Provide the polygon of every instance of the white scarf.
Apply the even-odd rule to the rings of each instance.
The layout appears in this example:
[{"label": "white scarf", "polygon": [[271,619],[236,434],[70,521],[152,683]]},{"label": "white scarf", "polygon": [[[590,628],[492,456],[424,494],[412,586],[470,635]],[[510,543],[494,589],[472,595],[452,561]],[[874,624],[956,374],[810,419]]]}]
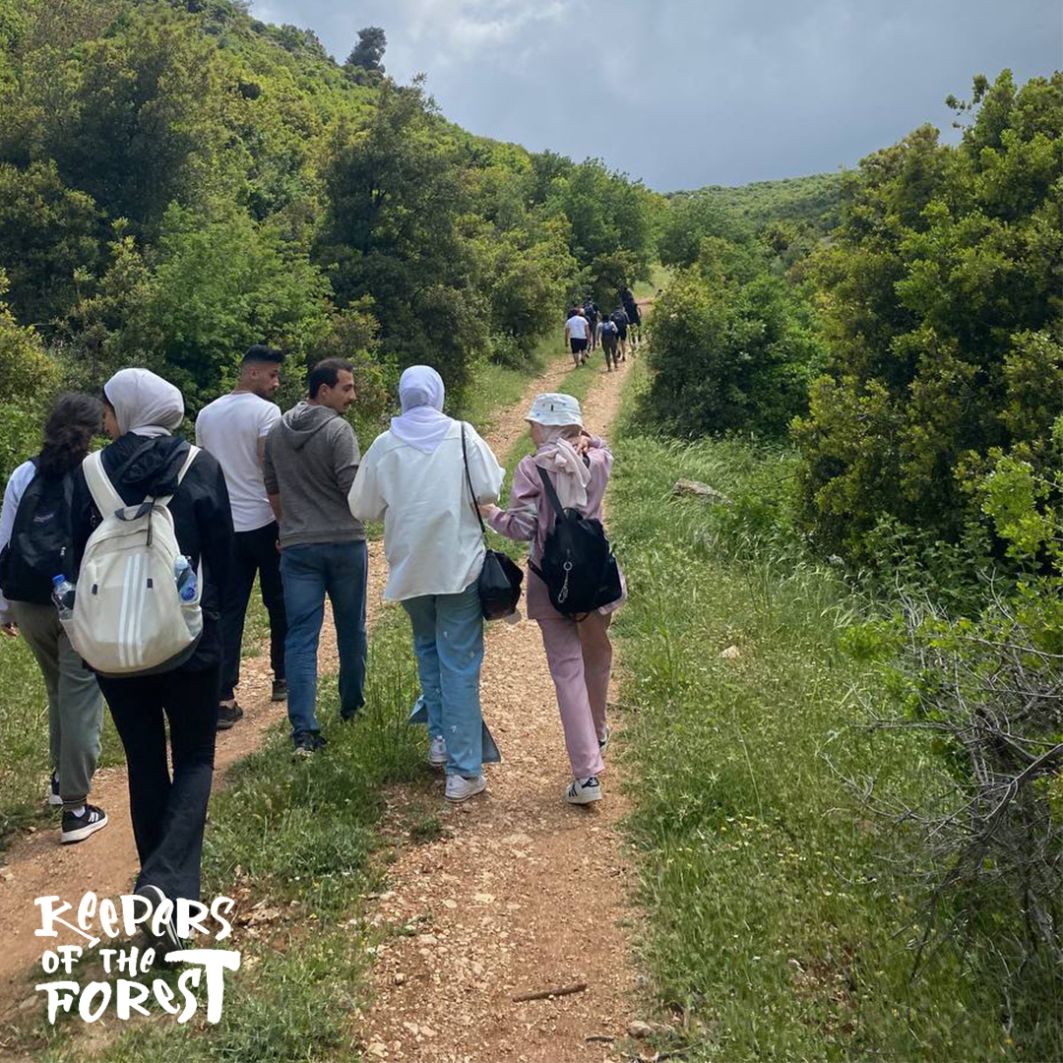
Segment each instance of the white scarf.
[{"label": "white scarf", "polygon": [[119,371],[108,380],[104,387],[105,398],[114,409],[119,430],[122,435],[130,432],[148,438],[170,435],[181,423],[184,417],[184,404],[182,395],[177,387],[148,370],[141,368],[128,368]]},{"label": "white scarf", "polygon": [[573,446],[562,434],[568,430],[565,426],[553,426],[539,425],[546,438],[538,447],[534,457],[535,464],[550,473],[562,507],[584,510],[588,500],[587,490],[591,477],[590,470]]},{"label": "white scarf", "polygon": [[433,453],[447,434],[453,422],[451,418],[442,413],[445,394],[444,383],[437,371],[427,366],[411,366],[404,371],[399,381],[399,395],[402,413],[391,420],[391,431],[400,441],[428,454]]}]

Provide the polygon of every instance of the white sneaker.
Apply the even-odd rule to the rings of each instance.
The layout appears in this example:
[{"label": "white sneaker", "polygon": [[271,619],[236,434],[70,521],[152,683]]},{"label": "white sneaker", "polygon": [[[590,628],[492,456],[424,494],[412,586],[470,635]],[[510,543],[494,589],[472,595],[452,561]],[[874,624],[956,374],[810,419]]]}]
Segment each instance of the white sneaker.
[{"label": "white sneaker", "polygon": [[443,767],[447,762],[447,754],[445,740],[444,736],[438,736],[431,739],[427,759],[428,763],[434,767]]},{"label": "white sneaker", "polygon": [[467,779],[459,775],[452,774],[447,776],[445,794],[446,799],[452,802],[459,803],[485,791],[487,786],[485,777],[482,773],[475,778]]},{"label": "white sneaker", "polygon": [[602,799],[602,789],[597,776],[592,776],[582,779],[575,779],[565,792],[565,799],[569,804],[582,805],[591,803]]},{"label": "white sneaker", "polygon": [[610,729],[606,725],[604,736],[599,738],[598,742],[600,754],[604,755],[608,747],[610,739]]}]

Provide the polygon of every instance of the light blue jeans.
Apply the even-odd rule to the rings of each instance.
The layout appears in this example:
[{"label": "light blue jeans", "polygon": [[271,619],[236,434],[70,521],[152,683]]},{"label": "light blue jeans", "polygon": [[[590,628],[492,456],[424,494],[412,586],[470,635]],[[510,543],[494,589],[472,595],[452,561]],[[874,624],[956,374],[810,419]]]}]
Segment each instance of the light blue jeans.
[{"label": "light blue jeans", "polygon": [[444,737],[448,756],[445,772],[473,779],[482,772],[483,728],[479,689],[484,647],[483,622],[478,592],[475,582],[458,594],[420,596],[401,602],[411,620],[420,680],[428,716],[429,738]]}]

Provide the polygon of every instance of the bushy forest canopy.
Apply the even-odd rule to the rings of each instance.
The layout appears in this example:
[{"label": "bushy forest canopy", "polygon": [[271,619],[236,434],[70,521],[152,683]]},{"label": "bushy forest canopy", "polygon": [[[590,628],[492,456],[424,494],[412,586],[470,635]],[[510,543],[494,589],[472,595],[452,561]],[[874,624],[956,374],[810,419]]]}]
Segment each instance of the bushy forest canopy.
[{"label": "bushy forest canopy", "polygon": [[1002,551],[1001,542],[985,542],[990,526],[978,484],[1005,454],[1023,460],[1039,476],[1056,461],[1051,428],[1063,410],[1061,175],[1063,171],[1063,75],[1034,79],[1018,89],[1007,70],[993,83],[978,77],[970,102],[952,101],[965,128],[958,146],[945,146],[930,125],[865,159],[852,173],[673,196],[661,227],[660,258],[680,272],[657,308],[653,357],[657,373],[646,403],[648,418],[683,436],[739,430],[794,438],[801,452],[799,521],[821,553],[839,553],[855,564],[873,563],[887,542],[906,536],[955,543],[981,537],[983,549]]},{"label": "bushy forest canopy", "polygon": [[[604,299],[648,272],[659,197],[595,160],[582,163],[472,136],[444,119],[420,83],[398,87],[384,75],[385,33],[367,26],[342,66],[331,58],[311,31],[259,22],[233,0],[0,0],[0,418],[0,473],[26,451],[25,423],[36,415],[47,384],[93,387],[126,363],[156,367],[182,387],[192,413],[231,383],[239,355],[253,342],[275,343],[294,356],[295,367],[335,353],[359,359],[365,397],[378,402],[402,365],[425,360],[440,367],[456,400],[480,358],[522,360],[545,332],[558,327],[566,301],[594,290]],[[47,372],[13,371],[31,360]]]}]

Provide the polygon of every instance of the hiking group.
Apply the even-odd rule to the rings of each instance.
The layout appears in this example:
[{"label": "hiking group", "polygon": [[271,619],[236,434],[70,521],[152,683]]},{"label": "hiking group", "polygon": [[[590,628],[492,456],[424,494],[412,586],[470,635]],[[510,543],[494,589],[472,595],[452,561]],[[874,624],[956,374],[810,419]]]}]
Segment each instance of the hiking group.
[{"label": "hiking group", "polygon": [[[508,508],[498,508],[505,471],[473,427],[445,415],[443,379],[427,365],[407,368],[398,383],[399,412],[363,456],[346,413],[357,398],[353,364],[331,357],[309,369],[305,397],[283,415],[273,401],[285,356],[260,344],[246,351],[235,388],[199,411],[193,446],[178,434],[186,409],[180,390],[148,369],[125,368],[106,381],[102,397],[63,393],[44,424],[42,450],[11,473],[0,512],[0,627],[9,636],[22,636],[37,660],[48,697],[51,775],[47,801],[62,808],[61,843],[82,841],[107,825],[106,812],[87,801],[100,752],[103,703],[107,703],[125,751],[132,824],[141,867],[135,888],[153,907],[199,897],[201,856],[217,731],[234,726],[244,714],[237,701],[245,615],[256,578],[269,619],[273,702],[286,701],[294,755],[310,759],[326,745],[317,714],[317,653],[326,596],[332,605],[339,665],[339,720],[355,721],[364,703],[366,664],[367,521],[383,521],[388,574],[384,598],[401,603],[410,619],[422,693],[417,708],[428,729],[428,761],[446,772],[445,798],[461,802],[486,790],[483,764],[500,758],[480,711],[480,674],[484,651],[484,618],[513,612],[522,576],[511,564],[502,610],[488,603],[505,568],[485,546],[484,521],[504,537],[531,542],[526,613],[539,624],[555,687],[572,774],[564,799],[576,805],[597,801],[607,740],[606,695],[611,667],[610,618],[627,593],[600,522],[612,460],[607,444],[585,428],[577,399],[563,394],[538,395],[526,416],[535,450],[517,465]],[[101,425],[111,443],[92,452]]]},{"label": "hiking group", "polygon": [[565,342],[576,367],[585,365],[591,353],[601,345],[604,354],[607,371],[611,372],[618,367],[620,361],[626,361],[630,339],[631,350],[637,349],[640,343],[641,313],[630,287],[619,289],[616,308],[608,315],[604,315],[591,296],[587,296],[583,304],[570,307],[567,313],[564,330]]}]

